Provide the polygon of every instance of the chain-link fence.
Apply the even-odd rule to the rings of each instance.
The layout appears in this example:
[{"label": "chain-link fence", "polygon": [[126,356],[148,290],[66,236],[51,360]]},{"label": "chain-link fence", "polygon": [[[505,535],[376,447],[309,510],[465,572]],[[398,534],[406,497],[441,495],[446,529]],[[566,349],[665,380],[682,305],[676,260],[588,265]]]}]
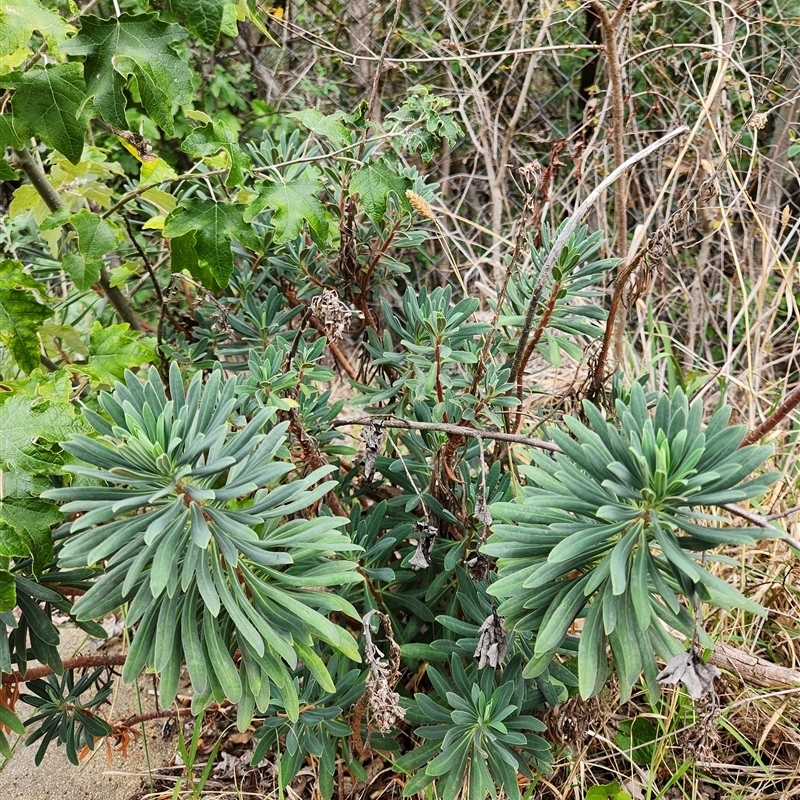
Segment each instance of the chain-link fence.
[{"label": "chain-link fence", "polygon": [[[683,205],[694,202],[703,181],[713,173],[713,196],[695,204],[670,231],[672,247],[657,276],[662,290],[653,297],[655,316],[666,312],[685,334],[687,364],[702,350],[709,364],[730,366],[741,353],[742,339],[732,343],[730,330],[710,331],[735,281],[743,296],[774,270],[798,261],[800,184],[789,154],[800,89],[800,2],[717,2],[557,1],[413,0],[402,3],[282,1],[263,12],[270,39],[255,28],[241,34],[236,45],[248,59],[264,100],[280,112],[312,105],[327,111],[352,111],[361,100],[369,101],[371,117],[382,117],[399,107],[411,86],[421,84],[450,99],[466,135],[456,147],[443,149],[423,170],[439,183],[449,226],[474,274],[497,275],[523,208],[514,170],[536,159],[546,167],[540,193],[544,220],[556,225],[609,173],[618,159],[636,153],[665,132],[685,123],[691,130],[626,175],[622,194],[613,189],[599,199],[588,223],[607,231],[612,255],[631,255]],[[794,328],[785,320],[777,325],[780,342],[765,374],[786,375],[786,360],[794,367]],[[728,337],[724,357],[709,342]],[[787,291],[789,319],[795,307],[791,292]],[[614,206],[624,203],[624,214],[615,217]]]}]

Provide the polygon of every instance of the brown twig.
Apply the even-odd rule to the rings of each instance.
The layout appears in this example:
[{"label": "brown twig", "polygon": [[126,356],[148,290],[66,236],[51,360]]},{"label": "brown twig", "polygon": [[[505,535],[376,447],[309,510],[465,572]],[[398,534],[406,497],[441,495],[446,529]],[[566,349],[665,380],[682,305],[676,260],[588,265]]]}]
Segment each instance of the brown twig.
[{"label": "brown twig", "polygon": [[[64,670],[88,668],[102,666],[108,667],[125,665],[126,657],[123,653],[112,655],[80,656],[62,660]],[[2,685],[22,682],[23,683],[46,677],[55,671],[49,666],[39,666],[26,671],[24,676],[18,671],[2,675]]]},{"label": "brown twig", "polygon": [[526,436],[496,431],[486,431],[448,423],[430,423],[398,418],[391,415],[374,415],[350,418],[342,418],[333,422],[333,427],[372,425],[378,420],[383,427],[413,430],[426,430],[435,431],[455,436],[466,436],[471,438],[493,440],[526,445],[551,452],[561,452],[560,448],[551,442]]},{"label": "brown twig", "polygon": [[[27,148],[13,151],[11,163],[14,167],[23,171],[51,212],[56,212],[64,206],[59,194],[49,182],[44,172],[34,160]],[[114,307],[121,319],[129,324],[132,329],[139,331],[144,331],[144,325],[135,313],[127,297],[116,287],[111,286],[104,265],[100,272],[98,283],[104,295]]]},{"label": "brown twig", "polygon": [[[280,412],[279,416],[289,422],[289,429],[298,441],[303,454],[303,461],[311,471],[327,466],[327,462],[320,452],[317,442],[305,429],[295,409],[284,412]],[[329,492],[325,498],[331,510],[337,516],[347,518],[349,517],[334,492]]]},{"label": "brown twig", "polygon": [[[624,148],[623,135],[625,122],[622,75],[616,36],[619,23],[631,0],[622,0],[612,18],[600,0],[592,0],[592,6],[599,19],[602,30],[605,53],[608,67],[613,119],[612,142],[615,166],[622,164],[624,159]],[[627,188],[624,180],[618,180],[614,186],[615,196],[614,205],[616,229],[616,241],[615,248],[617,255],[621,258],[625,257],[627,237],[626,212],[627,200]]]},{"label": "brown twig", "polygon": [[800,385],[794,389],[778,407],[767,419],[758,426],[749,432],[742,441],[742,446],[752,444],[758,441],[770,432],[794,410],[800,403]]},{"label": "brown twig", "polygon": [[779,529],[772,525],[770,518],[732,504],[723,504],[721,508],[759,527],[771,530],[774,536],[789,545],[800,552],[800,541],[790,536]]},{"label": "brown twig", "polygon": [[560,254],[576,227],[598,198],[608,187],[612,185],[631,167],[645,159],[676,137],[689,131],[688,126],[683,125],[670,132],[632,156],[617,167],[595,187],[567,220],[546,258],[533,289],[511,369],[511,381],[516,380],[528,342],[535,314],[543,289],[550,276]]},{"label": "brown twig", "polygon": [[523,379],[525,368],[541,338],[554,311],[562,283],[557,280],[551,291],[550,297],[532,338],[524,354],[516,383],[516,390],[519,403],[517,408],[511,432],[518,433],[521,424],[523,407]]},{"label": "brown twig", "polygon": [[736,675],[749,685],[754,685],[766,688],[781,686],[800,686],[800,674],[797,670],[777,665],[763,658],[749,654],[729,644],[722,642],[716,642],[709,659],[709,663]]}]

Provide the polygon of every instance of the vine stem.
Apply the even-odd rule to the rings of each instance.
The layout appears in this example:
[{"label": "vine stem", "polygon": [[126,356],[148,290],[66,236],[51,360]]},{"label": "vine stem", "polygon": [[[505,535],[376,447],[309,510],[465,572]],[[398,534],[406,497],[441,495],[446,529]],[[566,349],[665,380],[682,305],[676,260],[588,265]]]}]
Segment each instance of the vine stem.
[{"label": "vine stem", "polygon": [[[110,654],[112,655],[82,656],[62,660],[64,670],[87,668],[101,666],[107,667],[124,665],[127,655],[119,654]],[[16,683],[24,683],[46,677],[55,671],[49,666],[39,666],[26,671],[24,676],[18,671],[2,675],[2,686]]]},{"label": "vine stem", "polygon": [[[63,203],[59,194],[49,182],[43,170],[34,160],[30,152],[26,147],[21,150],[13,150],[11,165],[23,171],[51,212],[55,212],[63,208]],[[121,319],[129,324],[132,329],[142,331],[146,328],[134,311],[127,297],[116,287],[111,286],[105,266],[101,266],[98,283],[103,293],[115,309]]]},{"label": "vine stem", "polygon": [[545,260],[534,287],[513,361],[510,378],[514,382],[521,368],[538,303],[544,287],[551,274],[561,252],[572,234],[584,216],[588,212],[599,196],[633,166],[645,159],[678,136],[688,132],[690,127],[684,125],[675,129],[632,156],[618,166],[592,190],[567,220]]}]

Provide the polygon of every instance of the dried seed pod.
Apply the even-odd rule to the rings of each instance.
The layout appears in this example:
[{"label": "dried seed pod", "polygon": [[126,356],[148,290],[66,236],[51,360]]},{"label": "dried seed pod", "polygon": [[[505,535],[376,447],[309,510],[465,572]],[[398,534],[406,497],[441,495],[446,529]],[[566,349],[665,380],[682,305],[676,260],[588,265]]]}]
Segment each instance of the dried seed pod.
[{"label": "dried seed pod", "polygon": [[506,630],[502,619],[494,612],[488,616],[479,629],[479,640],[474,656],[478,661],[478,669],[482,669],[487,666],[498,669],[501,665],[508,651]]},{"label": "dried seed pod", "polygon": [[367,481],[371,481],[375,472],[375,464],[383,443],[385,432],[381,424],[377,420],[362,428],[361,437],[366,442],[366,453],[364,461],[364,475]]},{"label": "dried seed pod", "polygon": [[700,654],[693,646],[688,652],[677,655],[668,661],[665,667],[657,676],[657,681],[661,684],[674,684],[683,683],[692,699],[699,699],[706,693],[714,693],[713,680],[721,674],[720,670],[714,665],[704,663]]},{"label": "dried seed pod", "polygon": [[356,313],[340,300],[336,292],[330,289],[324,289],[321,294],[314,297],[309,304],[310,310],[324,325],[326,335],[331,342],[336,342],[343,338],[344,333],[349,325],[350,318]]}]

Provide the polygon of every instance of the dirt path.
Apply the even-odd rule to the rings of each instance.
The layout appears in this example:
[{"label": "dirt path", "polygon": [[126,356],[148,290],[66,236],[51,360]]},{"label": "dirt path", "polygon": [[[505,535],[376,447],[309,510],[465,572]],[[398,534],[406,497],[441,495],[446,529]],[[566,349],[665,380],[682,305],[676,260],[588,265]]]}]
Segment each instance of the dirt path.
[{"label": "dirt path", "polygon": [[[164,742],[161,733],[161,722],[151,722],[146,725],[147,736],[146,747],[143,737],[138,737],[128,746],[127,759],[114,752],[112,763],[108,764],[106,749],[102,744],[83,762],[77,767],[69,763],[64,749],[51,744],[39,768],[34,763],[37,745],[26,747],[22,741],[17,744],[13,757],[0,772],[0,797],[4,800],[48,800],[53,797],[62,800],[129,800],[142,796],[142,779],[148,775],[148,762],[154,770],[166,763],[174,752],[175,742]],[[118,679],[112,699],[113,707],[104,706],[105,716],[113,721],[139,713],[140,701],[144,710],[152,710],[152,684],[145,678],[138,687],[124,685]],[[62,642],[60,647],[63,657],[71,657],[80,653],[96,653],[82,631],[65,625],[60,628]],[[16,709],[24,719],[34,710],[20,702]]]}]

